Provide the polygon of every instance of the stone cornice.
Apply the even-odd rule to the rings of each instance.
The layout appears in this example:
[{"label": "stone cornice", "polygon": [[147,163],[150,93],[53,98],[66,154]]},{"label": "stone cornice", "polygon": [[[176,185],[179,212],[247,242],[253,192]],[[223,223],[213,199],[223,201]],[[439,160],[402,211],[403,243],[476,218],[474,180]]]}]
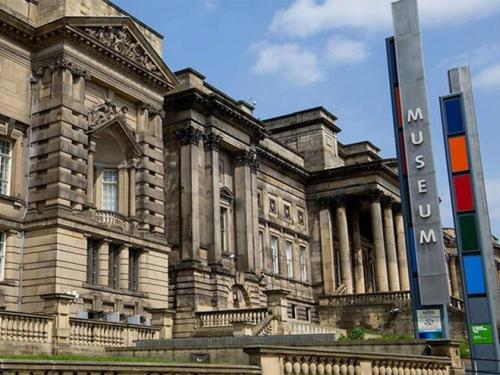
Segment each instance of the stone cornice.
[{"label": "stone cornice", "polygon": [[399,184],[399,177],[397,173],[385,165],[386,160],[378,160],[359,164],[350,165],[339,167],[322,170],[310,173],[311,182],[315,182],[327,179],[334,178],[342,178],[359,174],[368,173],[380,173],[384,174],[389,177],[395,179]]},{"label": "stone cornice", "polygon": [[86,80],[90,80],[91,77],[88,71],[78,66],[74,63],[70,61],[64,56],[57,60],[48,64],[48,65],[41,67],[34,71],[32,75],[35,82],[39,81],[42,77],[45,69],[49,69],[53,72],[60,70],[69,70],[73,76],[78,77],[82,77]]},{"label": "stone cornice", "polygon": [[289,162],[285,159],[279,155],[275,153],[265,149],[259,146],[257,149],[257,154],[259,158],[265,159],[272,162],[288,171],[289,171],[301,178],[308,178],[309,174],[306,170],[294,164]]}]

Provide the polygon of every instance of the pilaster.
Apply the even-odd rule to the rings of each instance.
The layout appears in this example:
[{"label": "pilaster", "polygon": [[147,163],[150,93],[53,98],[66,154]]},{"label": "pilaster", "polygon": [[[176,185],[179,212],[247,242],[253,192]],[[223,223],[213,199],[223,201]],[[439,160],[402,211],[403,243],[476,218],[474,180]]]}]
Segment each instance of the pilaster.
[{"label": "pilaster", "polygon": [[129,289],[129,244],[123,244],[120,246],[119,257],[119,267],[120,271],[119,274],[119,288],[125,290]]},{"label": "pilaster", "polygon": [[353,290],[352,265],[351,256],[351,252],[349,244],[349,235],[346,210],[346,202],[344,196],[337,196],[334,200],[338,238],[340,250],[341,276],[342,283],[345,284],[348,294],[352,294]]},{"label": "pilaster", "polygon": [[376,291],[380,291],[382,292],[389,291],[389,286],[387,274],[387,268],[385,248],[381,207],[380,201],[383,195],[378,191],[374,191],[370,193],[370,209],[372,233],[375,259],[375,271]]},{"label": "pilaster", "polygon": [[361,238],[359,216],[359,204],[354,203],[350,205],[350,218],[352,233],[352,247],[354,270],[354,292],[358,294],[361,293],[365,293],[364,263],[363,258],[363,251],[361,242]]},{"label": "pilaster", "polygon": [[410,289],[407,256],[405,237],[404,228],[404,221],[402,211],[401,203],[397,203],[393,205],[395,225],[396,240],[398,259],[400,282],[401,290],[405,291]]},{"label": "pilaster", "polygon": [[102,240],[99,245],[98,254],[98,282],[99,286],[104,287],[108,287],[109,281],[109,240]]}]

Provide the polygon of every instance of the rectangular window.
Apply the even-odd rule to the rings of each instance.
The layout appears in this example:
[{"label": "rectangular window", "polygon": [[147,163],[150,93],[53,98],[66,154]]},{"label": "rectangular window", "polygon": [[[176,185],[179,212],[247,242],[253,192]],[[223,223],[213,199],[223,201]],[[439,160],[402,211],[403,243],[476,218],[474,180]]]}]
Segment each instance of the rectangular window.
[{"label": "rectangular window", "polygon": [[294,275],[293,264],[293,242],[289,241],[286,241],[285,244],[286,260],[287,270],[287,274],[291,279]]},{"label": "rectangular window", "polygon": [[102,200],[102,209],[108,211],[118,211],[118,171],[115,169],[103,169],[103,184],[102,191],[103,189]]},{"label": "rectangular window", "polygon": [[228,209],[223,207],[221,207],[220,212],[220,235],[221,249],[224,253],[228,251],[227,230],[228,222],[227,224],[228,219],[227,215],[228,211]]},{"label": "rectangular window", "polygon": [[263,208],[263,202],[262,197],[263,199],[263,193],[262,189],[258,189],[257,194],[258,208],[261,209]]},{"label": "rectangular window", "polygon": [[312,321],[311,307],[310,309],[310,307],[306,307],[305,311],[306,315],[306,320],[310,322]]},{"label": "rectangular window", "polygon": [[3,281],[5,276],[5,265],[6,245],[6,233],[4,232],[0,232],[0,281]]},{"label": "rectangular window", "polygon": [[274,273],[279,273],[279,241],[278,237],[274,236],[271,236],[270,240],[271,244],[271,254],[273,270]]},{"label": "rectangular window", "polygon": [[264,262],[264,239],[263,232],[261,231],[259,231],[259,254],[260,266],[263,271],[265,269]]},{"label": "rectangular window", "polygon": [[11,142],[6,140],[0,139],[0,194],[6,195],[10,195],[10,180],[11,158]]},{"label": "rectangular window", "polygon": [[87,242],[87,283],[93,285],[98,285],[98,256],[99,242],[94,239],[88,239]]},{"label": "rectangular window", "polygon": [[114,244],[109,244],[109,275],[108,284],[110,288],[119,289],[119,255],[120,251],[119,246]]},{"label": "rectangular window", "polygon": [[130,249],[129,252],[129,290],[135,292],[139,292],[139,262],[140,250],[136,249]]},{"label": "rectangular window", "polygon": [[291,304],[291,318],[293,319],[297,319],[298,317],[298,306],[295,304]]},{"label": "rectangular window", "polygon": [[302,246],[300,246],[299,253],[300,273],[301,277],[301,281],[307,281],[307,262],[306,251],[306,247]]}]

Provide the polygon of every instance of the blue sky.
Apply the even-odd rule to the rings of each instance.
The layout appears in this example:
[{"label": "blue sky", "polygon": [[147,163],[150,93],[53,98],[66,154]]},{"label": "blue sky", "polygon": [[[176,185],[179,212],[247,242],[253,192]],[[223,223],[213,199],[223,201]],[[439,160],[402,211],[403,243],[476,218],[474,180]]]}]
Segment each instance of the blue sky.
[{"label": "blue sky", "polygon": [[[395,155],[384,39],[392,34],[390,0],[116,0],[115,3],[164,35],[164,60],[173,71],[191,66],[203,73],[208,81],[235,98],[256,102],[255,116],[263,119],[319,105],[324,106],[339,117],[338,124],[343,130],[338,137],[345,143],[368,139],[380,147],[385,158]],[[452,222],[440,119],[438,97],[448,93],[446,69],[462,65],[471,65],[484,168],[493,233],[500,235],[500,120],[497,114],[500,106],[500,0],[420,0],[421,19],[434,150],[438,173],[439,193],[443,200],[441,209],[444,225],[450,226]]]}]

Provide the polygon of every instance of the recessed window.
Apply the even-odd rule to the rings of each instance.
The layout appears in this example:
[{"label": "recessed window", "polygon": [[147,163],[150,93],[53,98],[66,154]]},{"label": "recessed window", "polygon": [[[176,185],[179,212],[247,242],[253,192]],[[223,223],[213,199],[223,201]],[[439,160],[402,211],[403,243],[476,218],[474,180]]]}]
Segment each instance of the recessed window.
[{"label": "recessed window", "polygon": [[99,241],[92,239],[88,239],[87,242],[87,283],[93,285],[98,285],[98,259]]},{"label": "recessed window", "polygon": [[5,264],[6,244],[6,233],[4,232],[0,232],[0,281],[3,281],[5,276]]},{"label": "recessed window", "polygon": [[293,319],[297,319],[298,317],[298,306],[295,304],[291,304],[291,318]]},{"label": "recessed window", "polygon": [[120,263],[119,256],[120,250],[118,245],[114,244],[109,244],[109,277],[108,284],[110,288],[119,289],[119,261]]},{"label": "recessed window", "polygon": [[263,271],[265,269],[264,264],[264,233],[261,231],[259,231],[259,254],[260,266]]},{"label": "recessed window", "polygon": [[10,195],[10,179],[11,157],[11,145],[12,145],[10,141],[0,139],[0,194],[6,195]]},{"label": "recessed window", "polygon": [[305,247],[301,245],[299,249],[299,261],[300,271],[301,281],[305,282],[306,280],[307,282],[307,264],[306,251],[306,247]]},{"label": "recessed window", "polygon": [[139,292],[139,262],[140,250],[136,249],[130,249],[129,252],[129,290],[133,292]]},{"label": "recessed window", "polygon": [[279,273],[279,241],[278,237],[274,236],[271,236],[270,240],[271,248],[271,255],[273,270],[274,273]]},{"label": "recessed window", "polygon": [[289,241],[285,241],[286,260],[287,270],[287,274],[291,279],[294,275],[293,268],[293,242]]},{"label": "recessed window", "polygon": [[263,208],[263,202],[262,197],[263,199],[263,193],[262,189],[258,189],[257,196],[258,208],[261,209]]},{"label": "recessed window", "polygon": [[118,212],[118,171],[115,169],[104,169],[103,172],[102,186],[103,190],[102,201],[102,210],[109,211]]},{"label": "recessed window", "polygon": [[311,321],[312,321],[311,307],[307,307],[305,308],[306,320],[310,322]]},{"label": "recessed window", "polygon": [[220,234],[221,250],[226,253],[229,249],[228,242],[228,209],[224,207],[220,207]]}]

